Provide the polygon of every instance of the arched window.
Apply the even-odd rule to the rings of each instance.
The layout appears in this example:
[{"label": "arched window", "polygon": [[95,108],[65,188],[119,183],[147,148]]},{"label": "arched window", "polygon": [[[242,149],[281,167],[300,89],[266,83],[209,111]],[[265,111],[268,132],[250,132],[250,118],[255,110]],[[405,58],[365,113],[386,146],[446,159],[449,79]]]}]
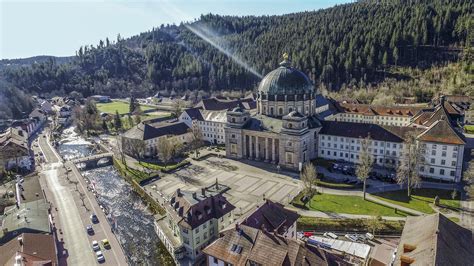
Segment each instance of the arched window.
[{"label": "arched window", "polygon": [[281,108],[279,108],[279,115],[282,115],[283,113],[283,109]]},{"label": "arched window", "polygon": [[290,128],[292,128],[292,123],[288,123],[288,128],[292,129]]},{"label": "arched window", "polygon": [[293,110],[290,106],[289,111],[290,114]]},{"label": "arched window", "polygon": [[231,122],[234,123],[235,123],[235,118],[231,118]]},{"label": "arched window", "polygon": [[274,114],[274,110],[272,106],[270,109],[270,115],[273,115]]}]

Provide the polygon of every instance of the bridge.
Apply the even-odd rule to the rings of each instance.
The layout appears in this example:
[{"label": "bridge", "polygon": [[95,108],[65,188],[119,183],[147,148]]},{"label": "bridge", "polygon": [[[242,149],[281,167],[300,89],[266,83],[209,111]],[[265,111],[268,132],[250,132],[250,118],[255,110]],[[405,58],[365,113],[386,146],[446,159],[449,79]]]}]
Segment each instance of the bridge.
[{"label": "bridge", "polygon": [[110,153],[105,153],[97,154],[72,160],[70,161],[74,164],[81,170],[87,170],[100,167],[111,165],[113,164],[113,153],[109,152]]}]

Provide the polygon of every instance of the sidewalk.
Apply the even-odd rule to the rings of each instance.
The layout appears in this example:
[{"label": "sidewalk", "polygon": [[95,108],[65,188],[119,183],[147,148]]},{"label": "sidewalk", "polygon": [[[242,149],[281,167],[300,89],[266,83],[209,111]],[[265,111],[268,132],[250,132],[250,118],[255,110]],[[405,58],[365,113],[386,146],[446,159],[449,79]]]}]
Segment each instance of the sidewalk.
[{"label": "sidewalk", "polygon": [[[329,213],[318,211],[312,210],[308,210],[300,209],[292,206],[288,206],[285,208],[296,212],[299,214],[299,215],[309,217],[325,218],[338,219],[367,219],[375,217],[371,215],[346,214],[340,213]],[[402,220],[403,221],[407,218],[405,217],[398,217],[386,216],[382,216],[382,219],[387,220],[398,221]]]}]

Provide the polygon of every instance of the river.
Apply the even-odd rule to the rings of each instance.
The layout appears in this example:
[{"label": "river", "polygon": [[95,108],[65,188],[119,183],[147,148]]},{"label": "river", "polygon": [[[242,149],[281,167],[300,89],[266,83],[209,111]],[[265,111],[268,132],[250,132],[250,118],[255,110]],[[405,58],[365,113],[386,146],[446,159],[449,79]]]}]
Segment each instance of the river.
[{"label": "river", "polygon": [[[160,241],[155,230],[153,217],[147,209],[140,197],[132,189],[131,185],[126,182],[115,169],[112,165],[82,172],[83,176],[87,178],[94,184],[98,195],[97,199],[100,205],[104,206],[115,218],[115,222],[116,226],[115,233],[124,250],[125,254],[128,258],[131,265],[157,265],[159,264],[157,247]],[[63,133],[57,147],[59,154],[66,160],[70,160],[76,158],[90,155],[96,152],[93,144],[75,133],[72,128],[67,128]],[[108,218],[111,223],[114,219],[109,216]]]}]

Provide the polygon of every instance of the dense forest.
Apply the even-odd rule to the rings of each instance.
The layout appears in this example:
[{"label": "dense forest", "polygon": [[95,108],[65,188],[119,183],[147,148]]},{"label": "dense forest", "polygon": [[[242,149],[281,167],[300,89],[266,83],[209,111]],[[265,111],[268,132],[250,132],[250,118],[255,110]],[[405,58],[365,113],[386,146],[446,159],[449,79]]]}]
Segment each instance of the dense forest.
[{"label": "dense forest", "polygon": [[[138,96],[150,96],[158,91],[171,94],[207,95],[219,91],[248,91],[254,89],[263,75],[277,67],[283,52],[289,53],[293,65],[308,74],[317,86],[332,91],[363,88],[367,86],[375,86],[387,79],[402,79],[407,76],[389,70],[396,68],[422,70],[465,59],[462,70],[472,74],[472,43],[474,39],[474,2],[467,0],[444,1],[440,0],[366,0],[317,11],[296,13],[278,16],[235,16],[203,15],[195,21],[176,25],[163,25],[127,39],[118,36],[113,42],[107,39],[94,46],[89,45],[80,47],[72,61],[60,64],[53,59],[34,63],[30,66],[4,69],[0,76],[15,86],[28,92],[47,96],[58,94],[64,95],[76,91],[84,95],[105,94],[117,97],[127,97],[132,93]],[[233,59],[225,53],[234,55]]]}]

